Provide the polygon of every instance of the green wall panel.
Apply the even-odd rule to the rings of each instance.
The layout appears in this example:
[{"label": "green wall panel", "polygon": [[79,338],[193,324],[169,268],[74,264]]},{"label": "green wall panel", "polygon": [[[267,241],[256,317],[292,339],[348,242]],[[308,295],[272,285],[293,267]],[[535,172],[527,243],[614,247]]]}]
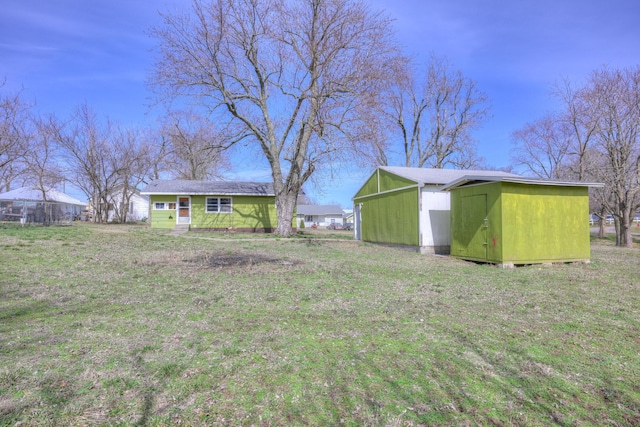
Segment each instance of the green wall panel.
[{"label": "green wall panel", "polygon": [[172,203],[176,204],[177,200],[177,196],[155,195],[150,195],[150,223],[152,228],[166,228],[173,229],[176,225],[176,209],[166,210],[155,210],[155,204],[160,202],[167,203]]},{"label": "green wall panel", "polygon": [[497,261],[501,259],[502,253],[502,227],[500,203],[500,183],[491,183],[478,186],[462,187],[451,192],[451,255],[467,259],[479,261]]},{"label": "green wall panel", "polygon": [[504,243],[504,262],[520,263],[588,260],[590,256],[589,224],[587,220],[589,211],[588,187],[573,187],[518,185],[503,183],[502,207],[505,220],[503,225]]},{"label": "green wall panel", "polygon": [[416,246],[419,245],[418,193],[418,188],[413,188],[360,199],[355,203],[361,203],[361,238],[365,241]]},{"label": "green wall panel", "polygon": [[[275,196],[232,196],[232,213],[206,213],[206,196],[191,196],[191,229],[224,229],[228,228],[243,229],[272,229],[277,227],[277,217],[275,205]],[[154,202],[176,202],[178,196],[151,196],[152,205],[151,218],[151,226],[155,228],[174,228],[176,224],[176,211],[153,210]],[[211,195],[208,197],[227,197],[225,196]]]},{"label": "green wall panel", "polygon": [[388,191],[417,185],[415,181],[410,180],[385,171],[383,170],[379,170],[380,192],[384,192]]},{"label": "green wall panel", "polygon": [[413,186],[417,186],[418,183],[409,179],[401,177],[378,168],[353,198],[363,197],[380,193]]},{"label": "green wall panel", "polygon": [[376,171],[366,182],[354,197],[355,198],[376,194],[378,193],[378,176]]},{"label": "green wall panel", "polygon": [[[246,196],[232,196],[232,213],[207,213],[205,207],[207,196],[192,196],[192,228],[224,228],[247,229],[269,229],[277,227],[277,218],[274,197]],[[210,197],[217,197],[213,195]]]},{"label": "green wall panel", "polygon": [[[452,202],[452,231],[451,254],[466,259],[508,264],[521,264],[588,260],[590,256],[589,223],[584,219],[588,217],[588,187],[548,186],[519,183],[497,182],[488,184],[457,188],[451,192]],[[463,209],[463,199],[482,194],[486,195],[487,204],[486,225],[486,258],[479,255],[475,246],[483,219],[482,214],[471,209]]]}]

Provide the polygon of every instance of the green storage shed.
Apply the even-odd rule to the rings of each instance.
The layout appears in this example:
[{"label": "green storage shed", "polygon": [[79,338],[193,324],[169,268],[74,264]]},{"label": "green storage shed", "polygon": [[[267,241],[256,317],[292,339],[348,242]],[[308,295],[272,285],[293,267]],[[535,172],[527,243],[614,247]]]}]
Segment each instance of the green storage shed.
[{"label": "green storage shed", "polygon": [[566,182],[500,176],[490,177],[469,175],[456,180],[444,186],[442,190],[451,192],[451,255],[468,260],[493,263],[506,267],[528,264],[564,262],[590,262],[589,199],[588,188],[602,186],[596,183]]},{"label": "green storage shed", "polygon": [[517,175],[499,171],[438,169],[382,166],[377,168],[354,196],[354,209],[355,239],[365,241],[414,247],[424,254],[449,254],[450,228],[449,193],[441,191],[442,186],[466,175],[489,176],[504,176],[519,177]]}]

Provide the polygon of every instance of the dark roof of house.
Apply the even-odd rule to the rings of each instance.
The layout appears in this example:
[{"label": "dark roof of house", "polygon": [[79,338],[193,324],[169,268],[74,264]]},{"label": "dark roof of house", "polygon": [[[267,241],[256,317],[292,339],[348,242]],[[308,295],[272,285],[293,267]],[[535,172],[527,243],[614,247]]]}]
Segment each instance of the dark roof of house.
[{"label": "dark roof of house", "polygon": [[337,205],[303,205],[299,204],[297,207],[297,215],[343,215],[344,213],[343,209]]},{"label": "dark roof of house", "polygon": [[272,183],[256,182],[238,182],[216,181],[175,180],[157,180],[150,183],[141,193],[151,195],[156,195],[160,194],[169,195],[238,195],[263,196],[274,196],[275,194]]}]

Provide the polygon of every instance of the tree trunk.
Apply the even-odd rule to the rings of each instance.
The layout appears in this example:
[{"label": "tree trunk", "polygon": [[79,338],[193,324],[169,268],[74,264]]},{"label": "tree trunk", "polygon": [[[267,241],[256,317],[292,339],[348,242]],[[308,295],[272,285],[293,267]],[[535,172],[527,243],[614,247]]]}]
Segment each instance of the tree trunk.
[{"label": "tree trunk", "polygon": [[283,236],[289,236],[293,235],[293,228],[292,224],[296,205],[297,194],[292,191],[288,191],[284,189],[276,195],[276,198],[277,226],[275,234]]},{"label": "tree trunk", "polygon": [[633,241],[631,233],[631,224],[630,217],[631,219],[630,209],[624,209],[621,213],[619,220],[615,221],[619,224],[616,228],[617,237],[616,238],[616,242],[617,246],[626,247],[632,247]]},{"label": "tree trunk", "polygon": [[621,224],[620,237],[620,242],[619,246],[631,248],[633,243],[633,241],[631,233],[631,229],[629,225]]},{"label": "tree trunk", "polygon": [[606,236],[606,218],[603,216],[599,218],[599,225],[598,238],[605,238]]}]

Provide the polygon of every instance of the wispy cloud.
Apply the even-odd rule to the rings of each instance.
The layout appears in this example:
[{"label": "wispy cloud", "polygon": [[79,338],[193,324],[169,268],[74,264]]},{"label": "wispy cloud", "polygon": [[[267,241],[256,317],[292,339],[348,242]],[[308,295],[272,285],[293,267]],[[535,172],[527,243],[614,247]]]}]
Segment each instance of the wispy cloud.
[{"label": "wispy cloud", "polygon": [[41,44],[37,44],[21,42],[17,42],[15,43],[0,43],[0,51],[21,53],[22,54],[32,54],[51,53],[59,50],[59,48],[54,46]]},{"label": "wispy cloud", "polygon": [[[479,154],[496,167],[507,166],[511,132],[555,107],[547,95],[552,82],[566,76],[576,82],[604,64],[614,67],[634,66],[640,57],[640,27],[636,22],[640,12],[640,2],[633,0],[615,0],[599,1],[567,0],[508,1],[502,0],[366,0],[374,10],[385,9],[394,21],[398,39],[406,46],[406,52],[426,61],[431,52],[446,56],[484,91],[488,93],[493,105],[493,117],[475,136],[480,141]],[[9,85],[27,87],[38,103],[53,112],[65,111],[85,100],[111,117],[119,116],[133,123],[145,121],[147,95],[143,82],[152,60],[149,51],[155,42],[145,34],[150,26],[162,24],[157,10],[189,9],[191,0],[132,1],[126,0],[2,0],[0,19],[0,77],[6,76]],[[354,166],[353,170],[322,171],[305,187],[321,202],[337,201],[347,206],[370,172]],[[227,179],[270,181],[271,173],[260,152],[245,153],[234,159],[235,170]]]}]

